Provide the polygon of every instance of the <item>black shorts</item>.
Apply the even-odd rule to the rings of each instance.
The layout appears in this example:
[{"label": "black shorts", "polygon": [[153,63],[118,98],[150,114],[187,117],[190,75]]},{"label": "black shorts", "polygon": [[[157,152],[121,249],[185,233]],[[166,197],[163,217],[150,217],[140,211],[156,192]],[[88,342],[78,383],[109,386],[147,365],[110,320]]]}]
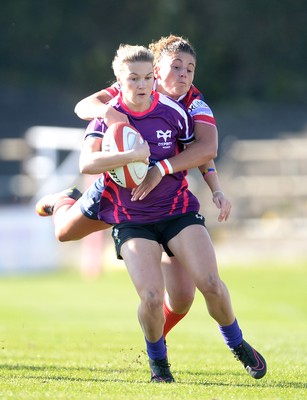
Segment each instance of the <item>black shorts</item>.
[{"label": "black shorts", "polygon": [[200,214],[196,212],[188,212],[190,213],[183,214],[168,218],[160,222],[146,224],[124,223],[113,226],[112,235],[115,245],[116,253],[118,259],[122,259],[120,252],[122,244],[131,239],[136,238],[143,238],[155,241],[162,245],[165,251],[170,257],[174,256],[166,244],[181,231],[186,227],[192,225],[201,225],[205,226],[205,218]]}]

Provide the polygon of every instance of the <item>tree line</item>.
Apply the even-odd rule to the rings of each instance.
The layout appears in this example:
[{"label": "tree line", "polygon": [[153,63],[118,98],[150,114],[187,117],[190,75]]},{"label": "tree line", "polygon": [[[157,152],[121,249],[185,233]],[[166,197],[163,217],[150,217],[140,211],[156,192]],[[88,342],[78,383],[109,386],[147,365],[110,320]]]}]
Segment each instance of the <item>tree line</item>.
[{"label": "tree line", "polygon": [[84,95],[105,86],[113,80],[111,62],[119,43],[141,44],[146,45],[152,41],[172,33],[187,37],[195,47],[198,56],[195,83],[213,100],[229,101],[248,98],[264,101],[305,102],[307,85],[307,26],[306,22],[307,4],[306,0],[217,0],[213,1],[201,0],[143,0],[55,0],[51,1],[31,0],[1,1],[0,26],[1,37],[0,48],[1,59],[0,68],[0,86],[59,88],[68,93]]}]

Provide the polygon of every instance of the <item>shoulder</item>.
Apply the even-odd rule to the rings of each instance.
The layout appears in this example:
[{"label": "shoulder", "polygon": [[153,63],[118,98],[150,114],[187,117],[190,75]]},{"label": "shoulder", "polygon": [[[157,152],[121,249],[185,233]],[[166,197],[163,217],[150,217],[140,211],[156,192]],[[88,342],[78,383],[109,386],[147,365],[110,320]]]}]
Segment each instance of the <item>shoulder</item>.
[{"label": "shoulder", "polygon": [[180,103],[182,104],[188,109],[192,103],[196,100],[204,101],[204,97],[202,93],[193,85],[192,84],[188,92],[183,96],[179,99]]},{"label": "shoulder", "polygon": [[180,102],[190,111],[199,107],[207,107],[205,108],[211,109],[205,101],[204,96],[194,85],[192,85],[186,95],[180,99]]},{"label": "shoulder", "polygon": [[200,91],[197,87],[192,84],[190,88],[188,93],[189,93],[192,98],[197,99],[195,98],[202,100],[204,100],[204,96],[202,92],[200,92]]},{"label": "shoulder", "polygon": [[195,122],[199,122],[208,123],[213,125],[217,125],[216,124],[213,113],[209,105],[205,101],[203,95],[193,84],[190,89],[186,95],[181,101],[186,107],[188,111],[193,118]]},{"label": "shoulder", "polygon": [[120,86],[118,82],[115,82],[113,85],[105,89],[112,98],[116,97],[119,94],[120,90]]},{"label": "shoulder", "polygon": [[180,114],[180,115],[185,117],[187,115],[187,111],[186,108],[182,104],[175,100],[167,96],[160,93],[159,92],[159,97],[158,99],[160,104],[171,109],[176,113]]},{"label": "shoulder", "polygon": [[119,100],[120,96],[119,92],[106,104],[112,105],[110,106],[114,107],[119,104]]}]

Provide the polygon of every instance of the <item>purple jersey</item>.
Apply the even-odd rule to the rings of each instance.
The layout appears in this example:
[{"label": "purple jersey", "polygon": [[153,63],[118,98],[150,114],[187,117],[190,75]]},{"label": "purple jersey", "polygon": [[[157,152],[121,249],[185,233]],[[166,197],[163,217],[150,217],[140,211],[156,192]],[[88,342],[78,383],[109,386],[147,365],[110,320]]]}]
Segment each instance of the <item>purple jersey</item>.
[{"label": "purple jersey", "polygon": [[[102,193],[99,212],[99,219],[111,224],[126,222],[143,223],[150,223],[160,221],[168,217],[192,211],[199,211],[200,206],[196,197],[189,191],[185,171],[164,176],[158,186],[150,192],[144,200],[131,201],[131,189],[127,189],[118,185],[110,178],[109,174],[105,172],[105,189]],[[193,119],[178,102],[156,92],[153,95],[153,101],[150,109],[142,113],[130,111],[123,102],[120,95],[111,100],[109,104],[119,111],[124,113],[128,116],[130,124],[134,126],[142,135],[149,145],[151,154],[150,159],[150,167],[154,166],[156,162],[174,156],[183,150],[185,144],[189,144],[194,140],[193,127]],[[102,119],[94,119],[88,126],[86,133],[105,132],[106,127]]]}]

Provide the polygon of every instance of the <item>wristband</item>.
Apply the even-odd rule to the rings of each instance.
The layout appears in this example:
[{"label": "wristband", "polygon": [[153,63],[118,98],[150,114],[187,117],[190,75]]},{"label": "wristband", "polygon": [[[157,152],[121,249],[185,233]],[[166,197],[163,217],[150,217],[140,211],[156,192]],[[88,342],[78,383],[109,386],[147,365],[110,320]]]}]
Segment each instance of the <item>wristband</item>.
[{"label": "wristband", "polygon": [[220,190],[217,190],[212,193],[212,197],[215,197],[216,194],[221,193],[224,197],[224,192]]},{"label": "wristband", "polygon": [[157,166],[163,178],[166,174],[171,174],[173,173],[173,169],[171,163],[166,159],[159,161],[154,165]]},{"label": "wristband", "polygon": [[206,179],[208,176],[209,175],[216,173],[217,173],[217,170],[214,168],[210,168],[206,169],[206,170],[202,172],[203,177],[206,181]]}]

